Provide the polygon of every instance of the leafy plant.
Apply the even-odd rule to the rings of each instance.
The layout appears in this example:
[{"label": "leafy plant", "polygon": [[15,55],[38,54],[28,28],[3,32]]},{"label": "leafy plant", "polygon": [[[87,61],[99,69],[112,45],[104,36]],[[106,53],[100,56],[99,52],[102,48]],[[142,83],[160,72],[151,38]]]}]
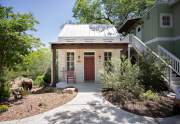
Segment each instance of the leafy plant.
[{"label": "leafy plant", "polygon": [[0,99],[5,99],[9,97],[10,95],[10,83],[9,82],[5,82],[5,83],[0,84]]},{"label": "leafy plant", "polygon": [[33,83],[34,85],[39,86],[44,86],[45,83],[43,79],[44,77],[44,75],[40,75],[39,77],[38,75]]},{"label": "leafy plant", "polygon": [[43,79],[46,85],[49,85],[51,82],[51,68],[49,67],[46,71],[44,75],[44,78]]},{"label": "leafy plant", "polygon": [[34,79],[39,75],[43,75],[47,70],[49,68],[51,56],[51,53],[49,48],[41,48],[39,49],[35,51],[34,51],[30,54],[25,57],[24,58],[23,65],[20,65],[24,67],[21,69],[22,71],[25,70],[27,74],[32,76],[32,79]]},{"label": "leafy plant", "polygon": [[167,88],[164,81],[165,71],[165,65],[158,61],[153,55],[150,54],[142,57],[141,58],[139,64],[140,69],[139,78],[139,79],[141,83],[145,88],[145,90],[149,90],[160,91],[166,89],[167,89]]},{"label": "leafy plant", "polygon": [[0,105],[0,113],[4,112],[8,110],[8,105]]},{"label": "leafy plant", "polygon": [[34,26],[38,23],[35,19],[32,14],[28,13],[24,14],[16,13],[14,13],[11,7],[4,7],[0,5],[0,66],[1,74],[6,68],[11,69],[13,69],[15,66],[23,61],[23,56],[24,56],[32,52],[33,50],[33,48],[37,47],[41,44],[38,39],[26,32],[31,31],[35,31]]},{"label": "leafy plant", "polygon": [[[31,31],[35,31],[35,25],[38,23],[31,13],[26,13],[22,14],[22,13],[14,13],[12,7],[7,7],[0,5],[0,78],[4,78],[6,76],[5,71],[8,70],[12,70],[16,68],[18,64],[22,64],[23,60],[23,58],[37,48],[43,44],[41,43],[40,43],[39,39],[33,36],[28,32]],[[1,89],[3,92],[2,97],[6,97],[8,96],[8,92],[4,83],[7,81],[6,79],[4,80],[0,80],[0,85]]]},{"label": "leafy plant", "polygon": [[157,93],[152,92],[154,91],[149,90],[147,91],[146,92],[142,94],[143,99],[147,100],[158,101],[160,99]]},{"label": "leafy plant", "polygon": [[153,5],[154,5],[155,0],[112,0],[77,0],[73,8],[73,16],[81,23],[88,23],[95,24],[93,23],[112,24],[117,25],[122,24],[124,20],[128,18],[128,14],[131,12],[132,12],[138,15],[142,13],[145,9],[149,8]]},{"label": "leafy plant", "polygon": [[108,71],[106,71],[106,66],[104,69],[101,73],[101,78],[104,85],[104,88],[109,89],[111,89],[118,92],[122,92],[126,91],[127,94],[131,94],[132,97],[134,97],[138,98],[143,91],[144,91],[142,85],[140,85],[138,77],[139,75],[139,68],[136,64],[132,65],[130,61],[124,57],[120,58],[122,59],[113,59],[111,62],[112,68],[110,72]]}]

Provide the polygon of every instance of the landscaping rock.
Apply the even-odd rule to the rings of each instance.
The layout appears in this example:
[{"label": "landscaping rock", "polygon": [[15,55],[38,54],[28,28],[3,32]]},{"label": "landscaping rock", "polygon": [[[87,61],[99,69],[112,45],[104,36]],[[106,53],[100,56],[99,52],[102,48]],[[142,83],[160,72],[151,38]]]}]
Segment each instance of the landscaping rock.
[{"label": "landscaping rock", "polygon": [[15,99],[21,99],[23,97],[23,93],[25,93],[22,91],[27,90],[31,90],[32,88],[32,79],[22,77],[18,77],[12,81],[11,82],[11,88],[10,88],[12,95],[14,98]]},{"label": "landscaping rock", "polygon": [[16,89],[20,87],[23,87],[24,90],[31,90],[32,88],[32,83],[33,83],[32,79],[21,77],[17,77],[17,78],[12,81],[11,80],[12,89]]},{"label": "landscaping rock", "polygon": [[75,92],[76,92],[76,88],[65,88],[63,91],[63,93],[67,93],[72,94]]},{"label": "landscaping rock", "polygon": [[174,99],[175,99],[176,95],[177,94],[171,92],[167,94],[167,97]]},{"label": "landscaping rock", "polygon": [[32,88],[32,83],[33,83],[32,79],[24,78],[22,83],[22,87],[26,90],[31,90]]}]

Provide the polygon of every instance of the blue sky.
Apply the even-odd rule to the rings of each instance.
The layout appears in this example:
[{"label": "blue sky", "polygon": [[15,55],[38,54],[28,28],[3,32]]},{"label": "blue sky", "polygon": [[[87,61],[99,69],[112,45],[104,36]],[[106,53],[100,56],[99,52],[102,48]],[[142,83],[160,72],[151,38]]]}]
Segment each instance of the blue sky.
[{"label": "blue sky", "polygon": [[59,32],[62,25],[70,20],[73,20],[72,14],[73,16],[72,10],[75,0],[0,0],[0,3],[3,5],[7,6],[11,6],[13,7],[15,12],[20,12],[22,13],[31,12],[34,16],[39,22],[39,23],[41,23],[36,26],[37,32],[36,32],[32,34],[40,38],[42,42],[48,46],[49,44],[49,42],[55,41],[57,38]]}]

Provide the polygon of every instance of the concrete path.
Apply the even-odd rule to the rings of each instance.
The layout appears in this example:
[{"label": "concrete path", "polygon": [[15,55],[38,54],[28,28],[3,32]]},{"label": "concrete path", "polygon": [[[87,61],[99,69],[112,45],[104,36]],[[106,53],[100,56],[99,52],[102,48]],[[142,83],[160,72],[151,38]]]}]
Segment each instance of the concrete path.
[{"label": "concrete path", "polygon": [[[114,106],[108,102],[102,97],[100,92],[101,86],[100,84],[86,83],[82,83],[80,84],[76,84],[75,87],[79,88],[79,92],[78,94],[73,100],[68,103],[64,105],[49,111],[42,114],[36,115],[31,117],[13,121],[5,122],[0,122],[0,124],[97,124],[95,123],[102,124],[154,124],[180,124],[180,116],[177,116],[169,118],[161,119],[157,119],[141,116],[135,115],[128,112],[122,110]],[[63,84],[58,84],[58,86],[66,86]]]}]

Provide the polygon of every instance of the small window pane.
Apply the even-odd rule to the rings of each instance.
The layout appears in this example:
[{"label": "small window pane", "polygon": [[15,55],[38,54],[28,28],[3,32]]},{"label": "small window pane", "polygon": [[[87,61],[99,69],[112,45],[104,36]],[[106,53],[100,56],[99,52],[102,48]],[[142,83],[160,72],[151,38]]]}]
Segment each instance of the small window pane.
[{"label": "small window pane", "polygon": [[162,22],[164,26],[170,26],[170,20],[171,22],[170,16],[163,16],[162,18]]},{"label": "small window pane", "polygon": [[94,55],[94,52],[85,52],[84,55],[86,56],[90,55]]},{"label": "small window pane", "polygon": [[74,70],[74,53],[72,52],[67,52],[67,70],[69,70],[67,71]]},{"label": "small window pane", "polygon": [[104,61],[106,62],[111,60],[112,54],[111,52],[104,52]]}]

